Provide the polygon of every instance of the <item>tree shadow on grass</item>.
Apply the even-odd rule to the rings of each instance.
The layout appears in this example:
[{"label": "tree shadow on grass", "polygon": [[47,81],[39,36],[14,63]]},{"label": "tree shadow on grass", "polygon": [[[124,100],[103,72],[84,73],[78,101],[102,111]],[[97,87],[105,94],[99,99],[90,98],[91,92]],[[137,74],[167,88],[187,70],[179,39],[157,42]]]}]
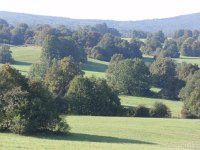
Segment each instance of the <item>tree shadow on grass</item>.
[{"label": "tree shadow on grass", "polygon": [[108,67],[107,65],[93,62],[88,61],[84,66],[83,69],[84,70],[98,72],[106,72],[106,71]]},{"label": "tree shadow on grass", "polygon": [[60,134],[50,133],[44,133],[46,134],[35,135],[34,137],[43,139],[52,140],[58,140],[75,141],[91,142],[108,143],[119,143],[136,144],[151,144],[153,145],[157,143],[155,143],[147,142],[139,140],[136,140],[121,138],[107,136],[95,135],[79,133]]},{"label": "tree shadow on grass", "polygon": [[14,65],[21,65],[28,66],[32,65],[32,63],[20,61],[16,61],[15,60]]}]

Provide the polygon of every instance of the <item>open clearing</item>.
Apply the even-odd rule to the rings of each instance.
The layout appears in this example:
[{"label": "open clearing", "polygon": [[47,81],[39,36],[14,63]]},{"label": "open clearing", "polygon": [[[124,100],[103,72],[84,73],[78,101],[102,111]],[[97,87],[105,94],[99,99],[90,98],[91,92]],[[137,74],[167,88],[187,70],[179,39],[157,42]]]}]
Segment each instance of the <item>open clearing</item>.
[{"label": "open clearing", "polygon": [[49,135],[27,136],[23,136],[5,133],[0,133],[0,149],[2,150],[25,149],[23,150],[32,149],[38,149],[59,150],[63,149],[70,150],[113,150],[185,150],[199,150],[200,146],[200,120],[170,119],[158,119],[122,117],[109,117],[75,116],[68,116],[67,120],[72,128],[69,135]]}]

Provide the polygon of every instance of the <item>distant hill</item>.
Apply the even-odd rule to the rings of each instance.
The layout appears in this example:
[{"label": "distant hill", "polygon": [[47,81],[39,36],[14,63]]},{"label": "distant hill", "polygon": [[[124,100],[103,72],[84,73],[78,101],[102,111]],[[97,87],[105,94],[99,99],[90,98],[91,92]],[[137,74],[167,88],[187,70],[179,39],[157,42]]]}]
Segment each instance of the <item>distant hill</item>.
[{"label": "distant hill", "polygon": [[4,11],[0,11],[0,18],[3,19],[7,20],[9,24],[23,23],[27,23],[28,25],[45,24],[49,24],[54,26],[61,25],[65,25],[69,27],[74,28],[78,26],[88,25],[92,25],[105,22],[110,27],[116,28],[120,31],[125,31],[137,29],[153,32],[154,31],[161,30],[165,32],[166,33],[171,33],[178,29],[200,29],[200,13],[185,15],[170,18],[160,19],[145,20],[139,21],[122,21],[106,20],[102,20],[74,19],[61,17],[43,16],[39,15],[35,15],[20,13],[8,12]]}]

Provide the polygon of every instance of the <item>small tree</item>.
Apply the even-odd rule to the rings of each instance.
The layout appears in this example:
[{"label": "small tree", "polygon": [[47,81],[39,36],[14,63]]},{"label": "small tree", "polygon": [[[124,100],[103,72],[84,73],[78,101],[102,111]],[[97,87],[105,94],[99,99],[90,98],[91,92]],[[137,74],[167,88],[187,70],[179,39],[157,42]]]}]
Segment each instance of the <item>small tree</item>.
[{"label": "small tree", "polygon": [[5,45],[6,46],[2,46],[0,49],[0,63],[8,63],[13,64],[14,63],[14,59],[13,59],[11,54],[12,52],[11,50],[10,52],[10,47]]}]

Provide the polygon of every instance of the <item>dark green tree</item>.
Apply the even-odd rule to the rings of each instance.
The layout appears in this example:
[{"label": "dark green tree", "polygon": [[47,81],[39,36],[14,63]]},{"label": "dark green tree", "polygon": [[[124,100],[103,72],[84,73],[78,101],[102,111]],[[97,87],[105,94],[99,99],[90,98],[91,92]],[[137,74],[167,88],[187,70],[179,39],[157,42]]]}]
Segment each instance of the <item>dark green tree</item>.
[{"label": "dark green tree", "polygon": [[1,117],[0,122],[0,130],[10,131],[14,133],[23,134],[34,134],[34,133],[42,130],[61,131],[68,131],[68,126],[66,123],[62,122],[59,116],[55,102],[51,94],[41,81],[30,81],[20,74],[17,70],[12,68],[8,65],[3,65],[0,69],[0,89],[1,87],[0,94],[0,109],[1,107],[0,113]]},{"label": "dark green tree", "polygon": [[171,112],[169,108],[164,104],[159,102],[155,102],[157,103],[154,103],[153,108],[150,109],[150,115],[151,117],[160,118],[171,117]]},{"label": "dark green tree", "polygon": [[152,79],[154,86],[161,88],[161,90],[159,93],[162,98],[171,99],[178,99],[178,94],[181,88],[184,86],[184,82],[176,77],[176,66],[172,59],[168,58],[159,58],[155,61],[154,61],[150,67],[150,71],[152,75]]},{"label": "dark green tree", "polygon": [[196,71],[192,76],[190,76],[186,83],[186,86],[181,90],[179,95],[181,98],[184,104],[182,112],[183,117],[190,118],[200,118],[200,90],[199,92],[200,86],[200,71]]},{"label": "dark green tree", "polygon": [[121,106],[120,101],[116,93],[113,92],[111,88],[107,85],[106,81],[102,79],[90,78],[84,78],[80,76],[76,77],[70,84],[69,90],[65,96],[69,103],[69,112],[74,114],[85,115],[95,115],[112,116],[119,115],[121,112]]},{"label": "dark green tree", "polygon": [[194,64],[194,65],[189,63],[189,64],[184,62],[182,63],[177,65],[176,72],[178,78],[182,80],[187,81],[187,78],[191,75],[195,73],[195,71],[199,70],[199,69],[198,65]]},{"label": "dark green tree", "polygon": [[10,52],[10,47],[6,45],[5,45],[1,47],[0,48],[0,63],[6,63],[13,64],[14,63],[14,59],[13,59],[11,54],[12,52],[11,50]]},{"label": "dark green tree", "polygon": [[139,49],[140,49],[140,42],[136,40],[131,40],[129,44],[129,42],[118,37],[116,37],[111,34],[107,34],[109,33],[103,35],[103,36],[97,45],[97,46],[94,47],[89,51],[88,52],[89,57],[95,58],[100,60],[109,61],[110,61],[111,57],[115,54],[121,54],[126,58],[134,58],[138,57],[141,58],[142,56],[142,54]]},{"label": "dark green tree", "polygon": [[74,62],[73,58],[69,57],[66,57],[60,60],[54,62],[50,68],[49,68],[45,77],[45,83],[51,92],[55,95],[57,95],[64,96],[64,95],[67,90],[69,86],[70,81],[77,75],[83,75],[83,73],[80,67],[80,65],[75,62]]},{"label": "dark green tree", "polygon": [[51,64],[51,61],[54,59],[59,60],[65,57],[69,57],[69,56],[73,57],[73,59],[77,62],[85,62],[86,60],[86,56],[85,52],[81,50],[77,47],[75,42],[74,42],[72,38],[66,37],[62,37],[52,36],[50,35],[46,37],[42,50],[42,53],[41,58],[42,62],[46,62],[49,64]]},{"label": "dark green tree", "polygon": [[175,41],[171,39],[166,39],[162,48],[156,50],[155,55],[155,56],[159,57],[163,57],[163,58],[165,57],[178,58],[180,55],[176,41]]},{"label": "dark green tree", "polygon": [[10,32],[12,33],[11,42],[12,44],[17,45],[21,45],[25,43],[25,35],[27,28],[28,30],[28,25],[26,24],[19,24]]},{"label": "dark green tree", "polygon": [[145,64],[142,60],[138,59],[133,59],[135,60],[129,59],[124,59],[126,60],[116,61],[110,63],[107,71],[107,80],[109,85],[114,89],[120,93],[130,95],[142,96],[146,96],[149,94],[149,90],[151,86],[150,83],[150,75],[148,67]]}]

